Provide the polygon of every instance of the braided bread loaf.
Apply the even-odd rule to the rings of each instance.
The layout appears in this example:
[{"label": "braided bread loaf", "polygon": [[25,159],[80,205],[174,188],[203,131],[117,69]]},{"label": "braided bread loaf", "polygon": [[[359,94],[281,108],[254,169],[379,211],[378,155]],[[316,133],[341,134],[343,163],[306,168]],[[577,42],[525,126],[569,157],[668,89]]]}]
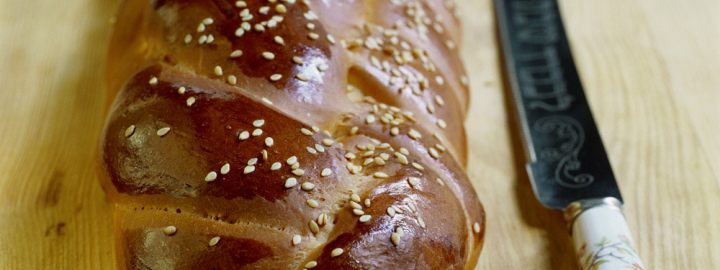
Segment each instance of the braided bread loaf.
[{"label": "braided bread loaf", "polygon": [[127,0],[120,4],[109,52],[107,75],[113,99],[101,144],[104,189],[115,206],[116,255],[120,269],[412,269],[469,269],[474,267],[482,245],[484,229],[484,211],[463,170],[467,154],[463,123],[468,105],[468,88],[454,42],[460,38],[458,22],[450,1],[384,0]]}]

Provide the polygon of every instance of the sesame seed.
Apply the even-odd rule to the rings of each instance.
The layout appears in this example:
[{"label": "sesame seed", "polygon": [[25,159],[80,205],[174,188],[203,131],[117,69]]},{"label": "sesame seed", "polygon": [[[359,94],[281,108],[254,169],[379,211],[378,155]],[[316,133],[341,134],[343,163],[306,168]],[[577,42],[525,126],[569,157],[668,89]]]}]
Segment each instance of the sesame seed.
[{"label": "sesame seed", "polygon": [[386,210],[386,212],[389,216],[394,217],[396,213],[395,209],[393,208],[395,207],[388,207]]},{"label": "sesame seed", "polygon": [[235,6],[239,8],[243,8],[247,7],[247,5],[245,1],[236,1],[235,4]]},{"label": "sesame seed", "polygon": [[207,34],[207,38],[205,43],[209,44],[213,42],[214,40],[214,36],[211,34],[209,34],[208,36]]},{"label": "sesame seed", "polygon": [[317,150],[313,149],[315,148],[310,147],[306,147],[306,150],[310,153],[314,155],[316,155],[318,153]]},{"label": "sesame seed", "polygon": [[221,168],[220,173],[223,175],[225,175],[229,173],[230,169],[230,165],[229,163],[225,163]]},{"label": "sesame seed", "polygon": [[282,75],[280,74],[274,74],[270,76],[270,80],[273,81],[279,81],[282,77]]},{"label": "sesame seed", "polygon": [[235,50],[233,51],[232,51],[230,55],[229,54],[230,58],[237,58],[241,56],[242,56],[243,52],[240,50]]},{"label": "sesame seed", "polygon": [[311,23],[307,23],[306,26],[307,29],[310,30],[314,30],[315,28],[315,24]]},{"label": "sesame seed", "polygon": [[171,129],[170,127],[165,127],[158,129],[156,133],[158,136],[162,137],[169,133]]},{"label": "sesame seed", "polygon": [[444,181],[440,178],[436,178],[436,182],[442,186],[446,186],[445,185]]},{"label": "sesame seed", "polygon": [[201,35],[198,39],[198,44],[205,44],[207,41],[207,36],[205,35]]},{"label": "sesame seed", "polygon": [[316,144],[314,145],[316,150],[319,152],[323,153],[325,152],[325,148],[322,145]]},{"label": "sesame seed", "polygon": [[363,163],[363,166],[367,166],[372,164],[374,161],[374,159],[372,158],[366,158]]},{"label": "sesame seed", "polygon": [[167,235],[172,235],[176,233],[177,232],[177,228],[174,226],[167,226],[162,229],[163,233]]},{"label": "sesame seed", "polygon": [[186,37],[185,35],[184,40],[185,44],[188,44],[192,42],[192,38],[193,38],[191,34],[186,34]]},{"label": "sesame seed", "polygon": [[319,231],[319,226],[315,220],[310,220],[309,224],[308,224],[311,231],[312,232],[315,234],[317,234]]},{"label": "sesame seed", "polygon": [[355,159],[356,157],[357,156],[353,153],[349,152],[345,154],[345,157],[349,160]]},{"label": "sesame seed", "polygon": [[264,15],[268,14],[268,13],[270,9],[271,8],[267,6],[263,6],[258,9],[258,11],[259,13]]},{"label": "sesame seed", "polygon": [[227,82],[232,85],[236,85],[237,83],[237,77],[233,75],[229,75],[227,78]]},{"label": "sesame seed", "polygon": [[438,119],[437,122],[438,127],[443,128],[443,129],[447,127],[447,126],[446,122],[442,119]]},{"label": "sesame seed", "polygon": [[401,236],[399,233],[395,232],[391,234],[391,238],[390,238],[392,242],[395,246],[398,246],[400,244]]},{"label": "sesame seed", "polygon": [[241,37],[243,36],[245,31],[242,27],[238,27],[234,33],[236,37]]},{"label": "sesame seed", "polygon": [[262,57],[266,59],[267,60],[271,60],[275,59],[275,54],[271,52],[265,51],[266,52],[262,52]]},{"label": "sesame seed", "polygon": [[411,165],[415,168],[422,171],[423,169],[424,171],[424,167],[421,164],[414,162],[413,161]]},{"label": "sesame seed", "polygon": [[296,184],[297,186],[297,179],[293,177],[289,177],[291,178],[286,179],[285,184],[284,183],[285,188],[290,188],[295,186]]},{"label": "sesame seed", "polygon": [[319,35],[318,34],[314,32],[311,32],[308,34],[308,38],[312,40],[315,40],[319,38]]},{"label": "sesame seed", "polygon": [[195,103],[196,99],[195,97],[190,97],[186,99],[186,104],[189,108],[190,107]]},{"label": "sesame seed", "polygon": [[292,166],[292,165],[297,163],[298,160],[296,156],[292,156],[286,160],[287,164]]},{"label": "sesame seed", "polygon": [[332,35],[328,34],[327,36],[326,34],[326,38],[331,44],[335,44],[336,42],[335,38]]},{"label": "sesame seed", "polygon": [[249,138],[250,137],[250,133],[247,131],[243,131],[239,134],[238,138],[241,140],[245,140]]},{"label": "sesame seed", "polygon": [[301,236],[296,234],[292,238],[292,245],[295,246],[299,245],[301,243],[302,239],[302,237]]},{"label": "sesame seed", "polygon": [[328,168],[324,168],[321,173],[321,176],[326,177],[331,175],[332,174],[332,170]]},{"label": "sesame seed", "polygon": [[247,161],[247,165],[256,165],[258,160],[258,158],[252,158]]},{"label": "sesame seed", "polygon": [[381,166],[386,164],[385,160],[380,157],[375,157],[374,159],[374,163]]},{"label": "sesame seed", "polygon": [[478,222],[475,222],[473,225],[473,232],[477,234],[478,233],[480,232],[480,226]]},{"label": "sesame seed", "polygon": [[428,150],[428,151],[430,155],[431,156],[436,159],[439,159],[440,157],[439,153],[438,152],[434,147],[430,147]]},{"label": "sesame seed", "polygon": [[371,124],[375,122],[376,121],[376,117],[373,115],[367,115],[365,121],[367,124]]},{"label": "sesame seed", "polygon": [[215,66],[214,69],[214,74],[218,76],[222,76],[223,75],[223,71],[222,67],[218,66]]},{"label": "sesame seed", "polygon": [[360,127],[354,126],[353,126],[350,131],[351,136],[352,135],[354,135],[358,132],[359,128]]},{"label": "sesame seed", "polygon": [[243,171],[244,174],[248,174],[254,172],[255,170],[255,166],[251,165],[249,165],[245,167]]},{"label": "sesame seed", "polygon": [[303,81],[307,81],[310,79],[307,76],[301,73],[299,73],[295,76],[298,80]]},{"label": "sesame seed", "polygon": [[371,216],[369,215],[362,215],[361,217],[360,215],[359,221],[362,223],[366,223],[370,221],[371,220]]},{"label": "sesame seed", "polygon": [[268,158],[268,151],[264,149],[262,150],[261,151],[261,155],[262,153],[263,160],[267,160]]},{"label": "sesame seed", "polygon": [[360,195],[358,195],[354,193],[352,195],[351,193],[350,199],[355,202],[359,203],[361,200],[359,196]]},{"label": "sesame seed", "polygon": [[326,138],[322,140],[322,143],[327,146],[332,146],[332,145],[334,142],[334,140],[327,138]]},{"label": "sesame seed", "polygon": [[[305,13],[302,15],[306,18],[305,19],[310,21],[317,20],[318,18],[317,14],[316,14],[311,10],[310,10]],[[309,2],[305,1],[303,1],[307,4],[309,4]]]},{"label": "sesame seed", "polygon": [[302,134],[309,136],[312,136],[313,135],[312,131],[309,130],[305,128],[301,128],[300,130]]},{"label": "sesame seed", "polygon": [[263,25],[259,23],[254,25],[254,29],[258,32],[264,32],[265,30],[265,29],[264,25]]},{"label": "sesame seed", "polygon": [[386,173],[382,172],[376,172],[372,175],[376,178],[387,178],[389,177]]},{"label": "sesame seed", "polygon": [[281,4],[279,4],[275,6],[275,11],[278,13],[283,14],[287,12],[287,10],[285,6]]},{"label": "sesame seed", "polygon": [[186,92],[186,88],[184,87],[179,87],[178,89],[178,93],[182,95],[183,94]]},{"label": "sesame seed", "polygon": [[323,72],[330,68],[329,67],[327,64],[322,63],[317,66],[318,71]]},{"label": "sesame seed", "polygon": [[301,190],[302,189],[306,191],[309,191],[314,189],[315,185],[312,183],[308,182],[304,182],[301,186]]},{"label": "sesame seed", "polygon": [[445,103],[444,99],[439,95],[436,95],[435,97],[435,101],[439,106],[443,106]]},{"label": "sesame seed", "polygon": [[273,103],[272,101],[265,97],[263,97],[261,98],[262,102],[263,102],[267,104],[272,105]]},{"label": "sesame seed", "polygon": [[317,221],[318,225],[321,226],[325,226],[323,225],[327,224],[328,218],[327,214],[323,213],[322,213],[318,216]]},{"label": "sesame seed", "polygon": [[148,83],[151,85],[157,85],[158,81],[158,78],[154,76],[150,78]]},{"label": "sesame seed", "polygon": [[315,261],[308,261],[310,262],[306,263],[304,267],[308,269],[309,269],[313,268],[317,266],[317,262]]},{"label": "sesame seed", "polygon": [[258,136],[262,135],[263,131],[263,130],[258,128],[258,129],[253,130],[252,135],[253,136],[257,137]]},{"label": "sesame seed", "polygon": [[216,237],[211,238],[209,241],[208,245],[211,247],[216,246],[219,242],[221,238],[218,236],[214,236]]},{"label": "sesame seed", "polygon": [[318,132],[321,130],[316,126],[311,126],[311,128],[314,132]]},{"label": "sesame seed", "polygon": [[451,40],[447,40],[446,42],[446,46],[450,49],[452,50],[456,48],[456,44]]},{"label": "sesame seed", "polygon": [[135,125],[130,125],[125,129],[124,134],[125,137],[129,137],[133,135],[135,131],[136,128]]},{"label": "sesame seed", "polygon": [[217,178],[217,173],[214,171],[210,171],[206,176],[204,180],[207,182],[211,182],[216,180]]},{"label": "sesame seed", "polygon": [[304,175],[304,170],[300,169],[295,169],[291,172],[295,175],[297,176],[301,176]]},{"label": "sesame seed", "polygon": [[410,185],[411,187],[416,188],[420,183],[420,178],[414,177],[408,177],[407,181]]},{"label": "sesame seed", "polygon": [[418,140],[422,138],[422,136],[418,131],[414,129],[410,129],[408,133],[408,135],[412,138],[416,140]]},{"label": "sesame seed", "polygon": [[286,44],[284,43],[284,39],[282,37],[278,36],[274,36],[274,40],[277,44],[282,45]]},{"label": "sesame seed", "polygon": [[282,166],[283,165],[279,162],[274,162],[271,166],[271,170],[279,170]]},{"label": "sesame seed", "polygon": [[358,203],[360,202],[350,201],[349,203],[351,207],[351,208],[356,209],[362,209],[362,206]]},{"label": "sesame seed", "polygon": [[304,61],[298,56],[293,56],[292,59],[292,61],[296,64],[300,65],[304,64]]},{"label": "sesame seed", "polygon": [[313,208],[317,208],[319,205],[319,204],[316,200],[312,199],[308,199],[306,202],[309,207]]},{"label": "sesame seed", "polygon": [[361,216],[365,214],[363,210],[359,209],[353,209],[352,211],[354,215],[359,216]]},{"label": "sesame seed", "polygon": [[435,106],[432,105],[432,103],[428,103],[427,108],[428,112],[432,114],[433,113],[435,113]]},{"label": "sesame seed", "polygon": [[256,119],[258,120],[254,120],[252,124],[254,127],[258,128],[262,127],[265,123],[265,120],[263,119]]},{"label": "sesame seed", "polygon": [[336,257],[342,255],[344,251],[342,248],[336,248],[332,250],[330,254],[331,257]]},{"label": "sesame seed", "polygon": [[197,28],[197,32],[204,32],[206,28],[205,26],[206,25],[202,23],[200,24],[199,24]]}]

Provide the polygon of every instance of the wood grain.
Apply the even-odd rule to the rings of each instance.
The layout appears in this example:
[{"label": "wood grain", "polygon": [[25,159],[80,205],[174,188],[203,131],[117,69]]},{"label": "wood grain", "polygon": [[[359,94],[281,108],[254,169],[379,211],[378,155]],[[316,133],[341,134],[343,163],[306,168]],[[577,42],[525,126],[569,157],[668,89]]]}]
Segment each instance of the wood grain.
[{"label": "wood grain", "polygon": [[[720,90],[720,18],[715,14],[720,8],[720,2],[712,0],[694,0],[692,4],[669,0],[635,0],[567,1],[561,3],[581,75],[627,203],[627,216],[634,231],[638,248],[649,269],[712,269],[720,266],[720,174]],[[104,59],[110,17],[117,1],[79,0],[55,1],[0,0],[0,80],[2,87],[0,104],[0,269],[112,269],[114,265],[109,207],[96,178],[96,151],[97,137],[104,120],[103,105],[105,94],[102,88]],[[535,199],[522,168],[524,162],[501,74],[490,0],[461,0],[460,4],[466,32],[462,45],[473,88],[471,117],[468,124],[471,152],[469,173],[488,211],[487,243],[477,269],[575,269],[572,251],[561,215],[541,207]]]}]

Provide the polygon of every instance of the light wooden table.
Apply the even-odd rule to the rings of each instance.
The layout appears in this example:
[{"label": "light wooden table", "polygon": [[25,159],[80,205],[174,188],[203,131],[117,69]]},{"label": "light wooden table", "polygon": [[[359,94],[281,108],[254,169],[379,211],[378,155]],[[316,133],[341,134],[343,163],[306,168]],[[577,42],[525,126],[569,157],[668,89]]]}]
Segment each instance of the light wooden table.
[{"label": "light wooden table", "polygon": [[[562,6],[581,75],[627,203],[627,216],[634,231],[638,248],[649,269],[716,269],[720,267],[720,18],[720,0],[628,0],[576,1],[563,0]],[[110,269],[114,267],[109,207],[96,179],[96,141],[104,120],[102,80],[108,23],[115,1],[87,0],[0,0],[0,269]],[[473,88],[471,119],[467,126],[471,145],[470,174],[487,210],[488,220],[487,241],[477,269],[574,269],[573,255],[561,215],[543,208],[537,203],[521,168],[522,160],[517,134],[508,117],[507,92],[502,86],[491,6],[488,0],[465,0],[461,3],[466,35],[462,45]]]}]

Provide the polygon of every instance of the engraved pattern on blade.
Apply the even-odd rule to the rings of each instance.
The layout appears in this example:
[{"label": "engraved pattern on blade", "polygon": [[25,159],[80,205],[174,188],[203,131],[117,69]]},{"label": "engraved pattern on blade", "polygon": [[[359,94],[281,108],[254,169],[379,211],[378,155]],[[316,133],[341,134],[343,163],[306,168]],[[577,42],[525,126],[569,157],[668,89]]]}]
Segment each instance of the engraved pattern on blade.
[{"label": "engraved pattern on blade", "polygon": [[572,188],[582,188],[594,183],[594,176],[588,173],[580,172],[582,165],[577,156],[585,141],[585,135],[581,125],[575,119],[564,116],[549,116],[540,119],[534,123],[533,128],[536,132],[547,134],[550,136],[564,140],[563,144],[549,146],[544,149],[539,149],[538,159],[547,162],[557,162],[555,169],[555,181],[563,187]]}]

